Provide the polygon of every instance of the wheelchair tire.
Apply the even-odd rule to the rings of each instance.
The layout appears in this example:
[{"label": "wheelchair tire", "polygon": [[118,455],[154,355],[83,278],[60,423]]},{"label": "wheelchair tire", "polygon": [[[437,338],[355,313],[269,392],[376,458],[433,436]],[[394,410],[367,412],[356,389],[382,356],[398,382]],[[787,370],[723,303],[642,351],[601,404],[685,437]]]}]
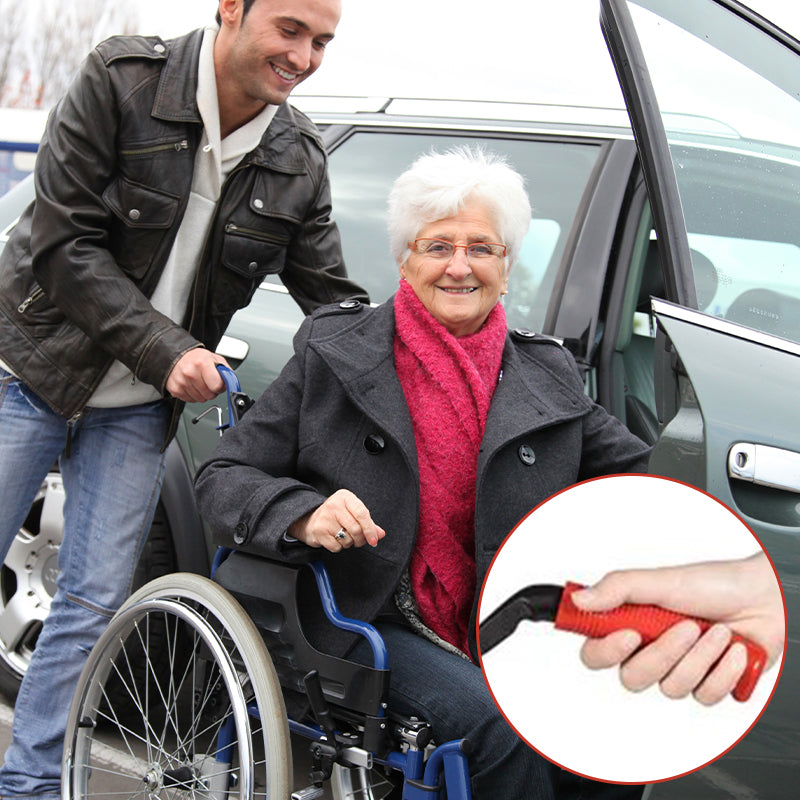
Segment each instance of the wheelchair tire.
[{"label": "wheelchair tire", "polygon": [[[62,797],[66,800],[84,800],[92,796],[230,799],[251,800],[256,794],[266,800],[285,800],[291,788],[292,761],[285,707],[274,667],[256,627],[235,600],[225,590],[202,576],[180,573],[153,580],[132,595],[119,610],[89,655],[75,694],[68,719],[62,769]],[[114,683],[122,683],[140,712],[136,720],[128,713],[122,721],[105,689],[112,675]],[[215,760],[222,750],[216,738],[223,723],[232,721],[235,752],[230,767]],[[159,647],[158,659],[162,658],[165,644],[171,667],[167,674],[148,668],[143,679],[140,663],[150,664],[149,649]],[[258,716],[247,713],[256,705]]]}]

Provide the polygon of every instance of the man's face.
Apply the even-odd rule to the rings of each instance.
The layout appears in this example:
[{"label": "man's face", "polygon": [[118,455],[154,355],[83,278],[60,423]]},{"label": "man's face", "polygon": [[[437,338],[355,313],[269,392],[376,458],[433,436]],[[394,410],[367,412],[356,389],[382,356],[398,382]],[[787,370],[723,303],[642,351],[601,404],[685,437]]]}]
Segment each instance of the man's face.
[{"label": "man's face", "polygon": [[341,0],[256,0],[244,18],[241,14],[242,3],[230,1],[219,4],[223,22],[218,41],[219,49],[217,63],[224,65],[220,90],[233,93],[232,99],[243,106],[283,103],[296,86],[316,71],[322,61],[326,45],[332,39],[341,14]]}]

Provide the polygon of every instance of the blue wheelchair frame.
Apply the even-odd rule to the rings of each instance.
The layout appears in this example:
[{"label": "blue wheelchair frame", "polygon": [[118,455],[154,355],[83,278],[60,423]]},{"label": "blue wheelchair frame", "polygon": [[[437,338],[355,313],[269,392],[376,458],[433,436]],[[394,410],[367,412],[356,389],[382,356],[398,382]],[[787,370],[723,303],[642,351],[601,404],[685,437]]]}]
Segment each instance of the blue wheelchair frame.
[{"label": "blue wheelchair frame", "polygon": [[[425,762],[425,749],[409,746],[405,751],[395,750],[382,757],[372,753],[373,762],[403,774],[403,800],[434,800],[441,796],[441,788],[445,787],[448,800],[472,800],[467,759],[470,748],[468,740],[456,740],[439,745],[433,750]],[[309,564],[314,576],[325,616],[337,628],[360,635],[367,640],[372,650],[374,670],[389,670],[389,661],[386,646],[378,630],[368,623],[343,616],[336,603],[330,578],[326,568],[320,560]],[[248,399],[243,393],[236,373],[221,364],[218,369],[226,385],[228,405],[228,426],[234,425],[246,408]],[[235,727],[232,717],[219,734],[217,760],[229,766],[232,760],[235,741]],[[297,722],[289,718],[288,725],[290,731],[316,743],[328,742],[329,734],[322,726]],[[214,558],[211,571],[212,578],[219,567],[233,551],[229,548],[220,547]],[[251,714],[258,716],[258,710],[254,706],[249,708]],[[386,714],[386,708],[379,713]]]}]

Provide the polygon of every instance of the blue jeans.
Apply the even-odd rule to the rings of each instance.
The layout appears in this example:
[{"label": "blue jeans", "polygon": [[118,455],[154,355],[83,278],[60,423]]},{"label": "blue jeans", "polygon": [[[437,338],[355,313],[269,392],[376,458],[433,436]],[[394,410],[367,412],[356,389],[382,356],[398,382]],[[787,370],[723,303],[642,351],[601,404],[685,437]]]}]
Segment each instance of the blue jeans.
[{"label": "blue jeans", "polygon": [[[433,644],[402,625],[379,622],[376,626],[383,637],[387,647],[391,672],[389,703],[392,710],[406,716],[416,715],[431,724],[435,742],[440,743],[467,737],[473,746],[469,764],[473,800],[640,800],[644,787],[602,783],[566,772],[537,753],[520,739],[500,713],[493,700],[478,666]],[[370,648],[362,640],[348,657],[365,665],[373,662]]]},{"label": "blue jeans", "polygon": [[0,369],[0,556],[4,559],[47,472],[59,461],[65,489],[64,525],[56,593],[16,701],[11,742],[0,770],[0,795],[4,798],[32,798],[54,800],[60,798],[61,757],[67,715],[76,684],[88,652],[130,590],[137,561],[150,528],[164,472],[163,443],[166,435],[167,409],[163,402],[116,409],[87,409],[73,427],[69,458],[62,454],[67,437],[68,421],[51,410],[21,382]]}]

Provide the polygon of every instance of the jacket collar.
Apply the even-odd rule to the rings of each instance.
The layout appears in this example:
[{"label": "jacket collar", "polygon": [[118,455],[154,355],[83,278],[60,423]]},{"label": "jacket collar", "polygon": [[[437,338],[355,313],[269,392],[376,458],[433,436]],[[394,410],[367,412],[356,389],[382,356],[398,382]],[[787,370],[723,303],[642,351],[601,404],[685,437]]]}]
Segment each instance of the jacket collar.
[{"label": "jacket collar", "polygon": [[[198,64],[204,29],[199,29],[169,42],[165,65],[161,73],[152,110],[152,116],[167,121],[203,124],[196,100]],[[278,109],[259,145],[245,158],[250,163],[290,174],[302,174],[306,172],[305,161],[300,143],[295,110],[287,103],[283,103]]]}]

